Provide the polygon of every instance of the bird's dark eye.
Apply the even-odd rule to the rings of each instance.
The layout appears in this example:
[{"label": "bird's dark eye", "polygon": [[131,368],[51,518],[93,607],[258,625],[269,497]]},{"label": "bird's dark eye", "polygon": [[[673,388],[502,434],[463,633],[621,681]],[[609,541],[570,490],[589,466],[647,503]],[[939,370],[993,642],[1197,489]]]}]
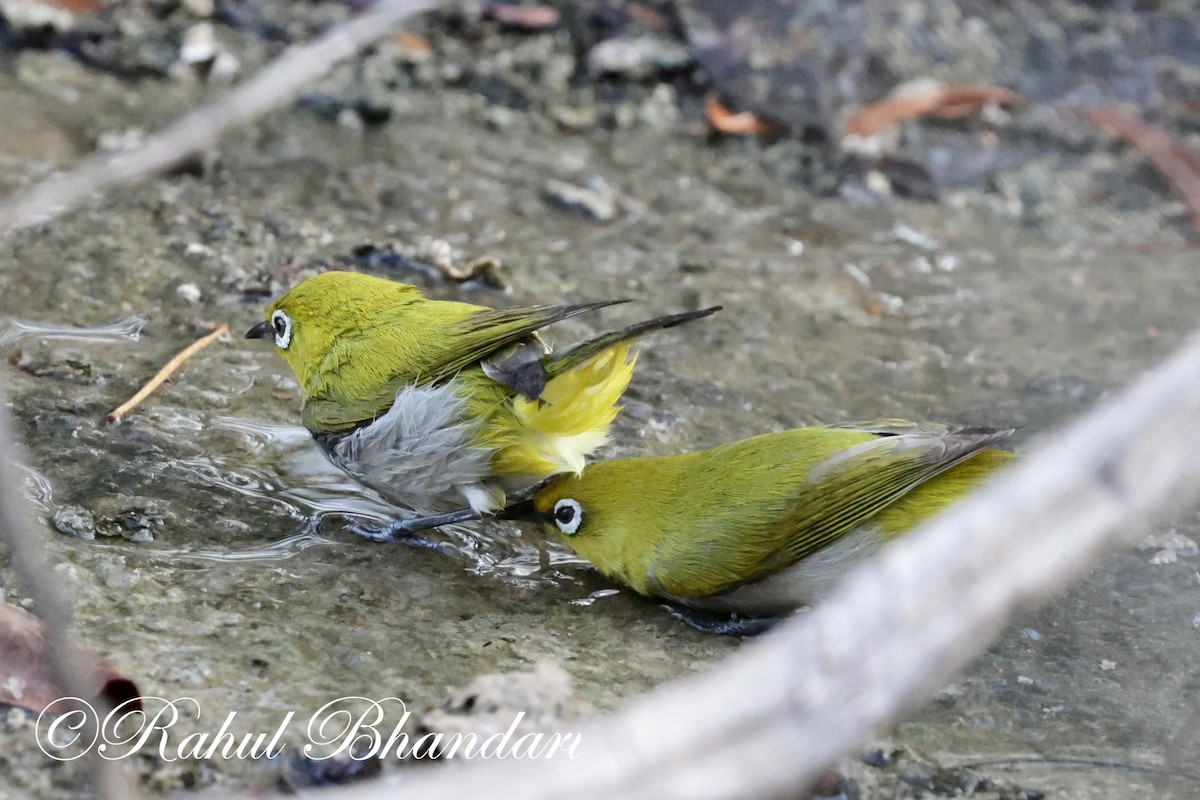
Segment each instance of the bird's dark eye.
[{"label": "bird's dark eye", "polygon": [[290,343],[292,331],[292,321],[285,312],[277,310],[272,314],[271,323],[274,334],[274,338],[276,345],[282,349],[287,349]]},{"label": "bird's dark eye", "polygon": [[571,535],[577,532],[583,521],[583,510],[578,501],[570,498],[563,498],[556,502],[553,511],[553,515],[556,526],[564,534]]}]

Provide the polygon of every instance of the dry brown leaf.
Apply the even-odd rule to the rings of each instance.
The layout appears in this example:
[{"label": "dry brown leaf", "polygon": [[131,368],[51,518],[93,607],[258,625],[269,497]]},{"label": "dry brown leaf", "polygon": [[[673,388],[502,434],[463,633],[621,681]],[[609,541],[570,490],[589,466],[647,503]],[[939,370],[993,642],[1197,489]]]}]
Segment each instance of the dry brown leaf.
[{"label": "dry brown leaf", "polygon": [[402,31],[392,35],[392,42],[412,54],[431,54],[433,50],[432,43],[427,39],[417,34]]},{"label": "dry brown leaf", "polygon": [[1192,215],[1193,227],[1200,231],[1200,153],[1162,129],[1111,109],[1089,109],[1084,112],[1092,122],[1099,127],[1129,140],[1144,156],[1182,198]]},{"label": "dry brown leaf", "polygon": [[93,14],[99,12],[103,7],[101,3],[96,0],[38,0],[48,5],[53,6],[67,11],[75,15]]},{"label": "dry brown leaf", "polygon": [[[47,636],[43,624],[36,616],[11,603],[0,601],[0,702],[21,707],[38,714],[65,694],[54,682]],[[84,699],[90,700],[101,697],[114,706],[138,697],[140,693],[135,683],[115,670],[110,664],[95,653],[80,646],[71,645],[70,657],[91,667],[95,682],[93,697]],[[140,708],[140,701],[135,701],[130,707]]]},{"label": "dry brown leaf", "polygon": [[708,120],[713,129],[725,134],[768,137],[777,136],[783,133],[785,129],[782,124],[746,111],[735,113],[729,111],[722,105],[715,95],[709,95],[706,101],[706,112]]},{"label": "dry brown leaf", "polygon": [[848,118],[843,128],[843,135],[865,138],[875,136],[898,126],[901,121],[929,115],[945,118],[959,118],[968,116],[989,105],[1011,107],[1023,104],[1024,98],[1014,91],[1001,87],[962,85],[958,86],[943,86],[924,92],[919,92],[886,99],[867,105]]},{"label": "dry brown leaf", "polygon": [[490,17],[505,25],[527,31],[539,31],[549,29],[558,25],[561,15],[556,8],[549,6],[506,4],[494,4],[488,8],[487,12]]},{"label": "dry brown leaf", "polygon": [[625,7],[625,14],[632,20],[653,31],[667,31],[670,27],[670,19],[662,13],[648,6],[638,2],[629,2]]}]

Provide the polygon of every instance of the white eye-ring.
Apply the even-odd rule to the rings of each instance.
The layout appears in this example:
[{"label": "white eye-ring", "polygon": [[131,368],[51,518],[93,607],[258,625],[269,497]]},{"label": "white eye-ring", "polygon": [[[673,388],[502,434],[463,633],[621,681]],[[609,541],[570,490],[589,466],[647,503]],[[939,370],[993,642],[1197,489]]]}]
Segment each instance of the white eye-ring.
[{"label": "white eye-ring", "polygon": [[274,342],[281,349],[287,349],[290,343],[292,336],[292,320],[281,310],[277,310],[272,313],[271,322],[274,335]]},{"label": "white eye-ring", "polygon": [[578,531],[583,521],[583,509],[579,502],[570,498],[563,498],[556,502],[553,512],[555,524],[563,534],[572,535]]}]

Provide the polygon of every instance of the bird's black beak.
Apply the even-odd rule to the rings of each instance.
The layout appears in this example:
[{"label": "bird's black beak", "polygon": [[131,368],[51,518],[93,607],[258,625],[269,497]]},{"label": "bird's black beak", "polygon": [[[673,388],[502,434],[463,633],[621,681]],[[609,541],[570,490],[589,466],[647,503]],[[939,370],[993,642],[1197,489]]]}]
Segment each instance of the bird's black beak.
[{"label": "bird's black beak", "polygon": [[534,502],[537,495],[548,486],[563,476],[563,474],[555,474],[541,480],[529,486],[508,495],[509,505],[495,514],[496,518],[505,520],[533,522],[546,522],[546,514],[537,509]]},{"label": "bird's black beak", "polygon": [[527,499],[507,506],[495,514],[496,518],[501,520],[532,522],[539,522],[543,520],[544,515],[537,510],[532,499]]},{"label": "bird's black beak", "polygon": [[272,335],[271,324],[267,321],[263,321],[255,325],[246,332],[244,338],[251,339],[261,339],[270,337]]}]

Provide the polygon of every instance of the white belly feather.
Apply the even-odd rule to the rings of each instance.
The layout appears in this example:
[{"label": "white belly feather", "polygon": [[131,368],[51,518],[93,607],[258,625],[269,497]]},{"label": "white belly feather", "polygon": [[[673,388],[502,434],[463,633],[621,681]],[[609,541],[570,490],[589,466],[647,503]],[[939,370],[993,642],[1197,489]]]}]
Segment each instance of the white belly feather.
[{"label": "white belly feather", "polygon": [[458,395],[456,381],[435,386],[410,386],[400,391],[390,409],[372,423],[356,430],[325,450],[332,461],[354,478],[379,492],[389,501],[424,514],[460,509],[465,503],[480,511],[493,511],[503,504],[504,492],[489,482],[493,450],[474,445],[481,421],[468,419],[465,414],[465,401]]},{"label": "white belly feather", "polygon": [[739,612],[755,615],[770,615],[786,613],[802,606],[811,605],[822,598],[855,567],[878,551],[883,544],[883,537],[878,528],[866,526],[852,531],[834,542],[777,573],[755,583],[743,586],[723,594],[704,598],[676,599],[684,604],[717,611]]}]

